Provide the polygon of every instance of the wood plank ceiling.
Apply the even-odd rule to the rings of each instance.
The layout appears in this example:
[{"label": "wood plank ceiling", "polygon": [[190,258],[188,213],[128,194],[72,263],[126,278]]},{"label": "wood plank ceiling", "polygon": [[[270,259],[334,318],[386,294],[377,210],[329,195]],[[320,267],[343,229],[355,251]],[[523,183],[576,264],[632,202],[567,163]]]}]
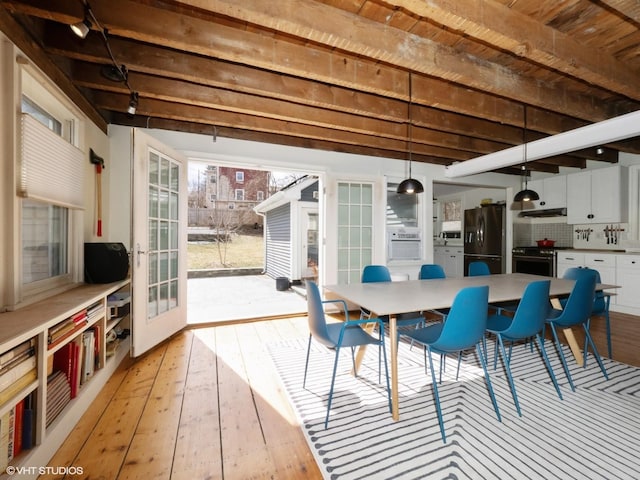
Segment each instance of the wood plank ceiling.
[{"label": "wood plank ceiling", "polygon": [[[82,20],[86,11],[82,0],[1,0],[0,29],[41,68],[50,75],[102,130],[110,123],[150,127],[406,160],[411,150],[413,160],[448,165],[530,141],[638,110],[640,105],[640,9],[637,0],[247,0],[90,0],[93,28],[84,40],[72,34],[69,25]],[[560,166],[584,168],[586,158],[616,163],[619,151],[640,153],[640,140],[636,138],[605,146],[601,155],[590,149],[528,163],[528,169],[556,173]],[[104,77],[104,67],[114,63],[128,70],[128,85],[140,95],[136,115],[126,114],[131,92],[124,82],[115,82]],[[504,173],[518,173],[520,166],[499,170]]]}]

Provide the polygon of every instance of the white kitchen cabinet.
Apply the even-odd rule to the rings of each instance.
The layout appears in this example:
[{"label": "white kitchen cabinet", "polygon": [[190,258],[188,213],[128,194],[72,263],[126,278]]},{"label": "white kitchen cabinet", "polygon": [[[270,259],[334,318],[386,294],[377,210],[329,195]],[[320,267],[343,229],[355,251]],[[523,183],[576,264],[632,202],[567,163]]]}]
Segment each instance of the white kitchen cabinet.
[{"label": "white kitchen cabinet", "polygon": [[[622,287],[615,290],[617,310],[637,315],[640,310],[640,255],[615,255],[616,269],[616,284]],[[638,309],[636,310],[628,310],[630,309]]]},{"label": "white kitchen cabinet", "polygon": [[464,254],[463,247],[459,246],[436,246],[434,249],[434,263],[441,265],[443,268],[447,277],[462,277],[464,268]]},{"label": "white kitchen cabinet", "polygon": [[564,276],[565,271],[569,268],[578,267],[583,267],[585,262],[584,253],[583,253],[570,250],[566,251],[557,251],[557,261],[556,276],[560,278]]},{"label": "white kitchen cabinet", "polygon": [[532,209],[548,209],[563,208],[567,207],[567,175],[556,175],[547,178],[530,181],[528,183],[528,188],[538,193],[541,200],[534,201]]},{"label": "white kitchen cabinet", "polygon": [[627,167],[616,165],[616,166],[597,169],[567,175],[567,224],[612,223],[625,223],[628,219],[628,182]]}]

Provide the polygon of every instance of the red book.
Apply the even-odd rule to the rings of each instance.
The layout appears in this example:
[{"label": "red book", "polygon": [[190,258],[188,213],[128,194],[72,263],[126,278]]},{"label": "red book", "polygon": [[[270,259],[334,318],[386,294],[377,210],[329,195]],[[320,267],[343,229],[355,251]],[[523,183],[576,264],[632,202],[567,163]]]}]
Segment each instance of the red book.
[{"label": "red book", "polygon": [[59,370],[63,372],[71,386],[72,380],[73,349],[73,342],[68,342],[64,346],[54,353],[53,367],[54,371]]},{"label": "red book", "polygon": [[22,451],[22,441],[23,421],[24,403],[24,399],[15,405],[14,434],[14,458]]}]

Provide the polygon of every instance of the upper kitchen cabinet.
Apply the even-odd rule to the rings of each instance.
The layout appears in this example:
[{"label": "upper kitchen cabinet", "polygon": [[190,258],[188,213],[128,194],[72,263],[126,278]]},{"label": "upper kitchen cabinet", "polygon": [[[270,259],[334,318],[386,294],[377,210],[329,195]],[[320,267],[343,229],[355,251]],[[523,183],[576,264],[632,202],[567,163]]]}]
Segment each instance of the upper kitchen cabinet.
[{"label": "upper kitchen cabinet", "polygon": [[529,181],[528,188],[537,192],[541,199],[532,203],[533,205],[531,209],[539,210],[540,209],[546,209],[567,208],[567,175],[556,175],[547,178]]},{"label": "upper kitchen cabinet", "polygon": [[628,221],[628,168],[616,164],[616,166],[586,171],[567,175],[567,224],[610,223],[623,223]]}]

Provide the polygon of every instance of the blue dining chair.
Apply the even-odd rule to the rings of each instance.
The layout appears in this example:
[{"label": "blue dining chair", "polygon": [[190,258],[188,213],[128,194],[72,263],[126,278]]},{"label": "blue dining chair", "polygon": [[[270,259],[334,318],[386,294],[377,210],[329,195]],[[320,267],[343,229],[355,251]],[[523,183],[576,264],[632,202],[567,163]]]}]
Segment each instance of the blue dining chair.
[{"label": "blue dining chair", "polygon": [[[557,328],[565,329],[575,326],[582,326],[585,334],[585,344],[591,347],[595,358],[604,376],[608,381],[608,376],[604,365],[589,331],[589,324],[595,296],[596,276],[595,271],[590,269],[576,269],[584,271],[567,273],[569,275],[576,274],[576,280],[573,288],[562,310],[550,309],[546,323],[551,327],[554,340],[566,375],[572,390],[576,391],[557,333]],[[586,368],[587,348],[584,348],[584,366]]]},{"label": "blue dining chair", "polygon": [[480,344],[483,338],[487,324],[488,298],[489,286],[484,286],[465,287],[457,293],[446,321],[426,326],[403,334],[424,345],[428,354],[432,380],[432,387],[435,399],[435,403],[442,439],[446,444],[446,438],[433,360],[432,353],[443,355],[454,353],[459,354],[463,351],[474,347],[484,371],[487,386],[497,418],[501,421],[500,413],[487,368],[485,359]]},{"label": "blue dining chair", "polygon": [[482,261],[474,261],[469,263],[468,268],[468,276],[482,276],[491,274],[489,267],[487,263]]},{"label": "blue dining chair", "polygon": [[[500,353],[507,375],[514,402],[518,415],[522,416],[515,385],[510,367],[513,343],[535,337],[537,341],[543,359],[559,398],[562,399],[562,395],[541,338],[541,333],[548,315],[549,307],[549,300],[550,280],[542,280],[529,283],[524,292],[513,317],[498,314],[489,316],[487,323],[487,331],[494,334],[496,338],[494,354],[494,370],[497,366],[498,348]],[[503,344],[510,341],[508,355]]]},{"label": "blue dining chair", "polygon": [[431,279],[446,278],[445,272],[442,266],[438,264],[423,264],[420,269],[418,278],[422,280],[423,279]]},{"label": "blue dining chair", "polygon": [[[330,412],[340,351],[341,347],[350,347],[354,372],[357,376],[355,357],[355,347],[367,345],[377,345],[379,349],[378,354],[378,360],[379,384],[381,373],[381,358],[384,358],[386,385],[389,407],[391,412],[391,402],[388,369],[382,322],[379,318],[369,318],[365,320],[350,320],[346,302],[342,300],[322,300],[317,283],[307,279],[306,285],[308,312],[308,323],[310,331],[304,371],[303,388],[305,388],[309,361],[312,338],[331,350],[335,348],[335,356],[325,422],[325,430],[328,426]],[[345,314],[345,321],[338,323],[327,323],[323,306],[330,303],[341,304]],[[378,323],[378,339],[366,332],[360,325],[373,322]]]},{"label": "blue dining chair", "polygon": [[[610,295],[600,290],[595,292],[594,303],[590,318],[599,316],[605,318],[605,322],[608,354],[609,358],[612,358],[612,346],[610,326],[609,308],[610,306]],[[596,284],[602,283],[600,273],[595,269],[591,269],[587,267],[573,267],[566,270],[563,276],[565,278],[575,279],[586,271],[591,270],[595,272],[596,280]],[[561,299],[560,302],[563,307],[567,300],[567,299]],[[585,343],[584,350],[587,350],[586,338]],[[590,326],[590,319],[589,321],[589,328]]]}]

